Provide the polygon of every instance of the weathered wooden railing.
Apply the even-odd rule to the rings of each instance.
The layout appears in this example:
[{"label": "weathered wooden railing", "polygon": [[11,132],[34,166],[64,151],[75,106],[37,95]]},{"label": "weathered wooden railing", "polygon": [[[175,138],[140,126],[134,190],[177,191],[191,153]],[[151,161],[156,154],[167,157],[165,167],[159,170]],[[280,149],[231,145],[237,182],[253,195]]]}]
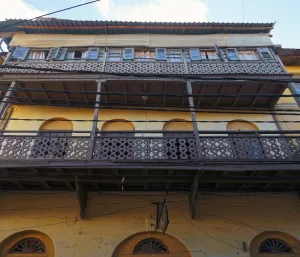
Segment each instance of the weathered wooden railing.
[{"label": "weathered wooden railing", "polygon": [[[283,67],[279,62],[274,60],[275,61],[233,61],[229,62],[213,61],[205,61],[185,64],[184,62],[142,62],[136,61],[102,62],[73,61],[49,62],[44,61],[38,62],[9,62],[6,64],[19,67],[23,67],[26,69],[14,68],[0,68],[0,73],[41,73],[37,70],[29,69],[30,67],[44,69],[52,69],[58,71],[62,70],[65,71],[76,71],[99,72],[118,73],[141,74],[284,74],[286,73]],[[47,73],[51,73],[51,71],[43,71]]]},{"label": "weathered wooden railing", "polygon": [[[12,135],[10,132],[0,136],[0,160],[39,160],[43,159],[58,160],[87,160],[89,151],[93,151],[91,160],[116,161],[120,160],[129,161],[152,161],[167,160],[171,161],[190,160],[199,160],[197,150],[195,137],[191,131],[181,132],[141,131],[130,132],[126,131],[118,132],[107,132],[96,135],[92,148],[89,134],[85,131],[75,131],[72,136],[59,133],[47,133],[47,135],[40,134],[35,135],[28,133],[24,134]],[[283,161],[288,160],[300,160],[300,136],[295,135],[283,136],[274,133],[252,134],[244,132],[227,132],[223,131],[211,133],[207,131],[199,133],[201,154],[200,155],[202,160],[250,160],[254,161],[275,160]]]}]

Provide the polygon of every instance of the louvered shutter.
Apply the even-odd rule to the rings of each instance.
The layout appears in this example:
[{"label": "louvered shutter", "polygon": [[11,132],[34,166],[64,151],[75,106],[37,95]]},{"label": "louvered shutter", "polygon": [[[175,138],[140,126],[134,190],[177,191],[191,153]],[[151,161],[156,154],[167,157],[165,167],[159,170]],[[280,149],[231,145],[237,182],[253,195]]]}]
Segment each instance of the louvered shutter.
[{"label": "louvered shutter", "polygon": [[217,45],[215,42],[214,46],[215,44],[215,48],[216,52],[220,58],[221,60],[225,61],[226,59],[225,57],[224,59],[224,54],[223,53]]},{"label": "louvered shutter", "polygon": [[94,48],[92,47],[88,49],[88,51],[86,59],[89,60],[98,60],[100,49],[101,48]]},{"label": "louvered shutter", "polygon": [[167,60],[167,55],[166,48],[156,48],[156,60],[163,61]]},{"label": "louvered shutter", "polygon": [[267,48],[258,48],[258,50],[262,59],[265,60],[273,60],[273,57],[269,49]]},{"label": "louvered shutter", "polygon": [[59,48],[57,55],[55,58],[55,60],[64,60],[67,52],[67,48]]},{"label": "louvered shutter", "polygon": [[58,47],[54,48],[51,48],[48,55],[46,60],[51,60],[55,59],[57,55],[60,48]]},{"label": "louvered shutter", "polygon": [[125,48],[123,52],[123,60],[133,60],[134,58],[134,48]]},{"label": "louvered shutter", "polygon": [[190,48],[189,52],[190,54],[190,59],[194,61],[198,61],[202,59],[201,58],[200,52],[198,48]]},{"label": "louvered shutter", "polygon": [[15,50],[13,54],[13,58],[16,59],[21,60],[25,60],[28,53],[30,49],[25,47],[18,46]]}]

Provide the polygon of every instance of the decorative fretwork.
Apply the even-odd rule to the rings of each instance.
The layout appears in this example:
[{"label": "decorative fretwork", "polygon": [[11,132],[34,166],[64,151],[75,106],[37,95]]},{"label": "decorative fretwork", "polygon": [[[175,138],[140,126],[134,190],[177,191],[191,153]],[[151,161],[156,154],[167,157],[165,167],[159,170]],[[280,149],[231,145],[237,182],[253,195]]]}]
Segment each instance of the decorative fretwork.
[{"label": "decorative fretwork", "polygon": [[167,247],[160,241],[156,239],[152,238],[148,238],[148,239],[143,240],[137,244],[135,248],[134,249],[133,254],[164,254],[168,254],[169,252]]},{"label": "decorative fretwork", "polygon": [[[96,136],[93,149],[93,160],[132,160],[137,161],[168,160],[172,161],[183,160],[195,160],[198,158],[195,138],[193,136],[153,137],[132,136],[128,137],[114,135],[110,136]],[[202,159],[217,160],[262,160],[300,160],[300,138],[288,136],[259,136],[255,135],[251,136],[206,136],[200,135],[200,155]],[[81,137],[69,135],[65,136],[52,135],[24,136],[8,136],[4,135],[0,137],[0,159],[4,160],[9,159],[46,159],[69,160],[86,160],[90,149],[90,137]]]},{"label": "decorative fretwork", "polygon": [[[22,63],[9,63],[9,65],[11,65],[21,67],[32,67],[42,69],[51,69],[55,70],[72,71],[76,72],[77,71],[85,71],[98,72],[102,72],[103,63],[101,62],[69,62],[61,63],[63,62],[56,63],[58,62],[36,63],[24,62]],[[30,69],[1,68],[0,66],[0,72],[7,73],[56,73],[60,71],[42,71]]]},{"label": "decorative fretwork", "polygon": [[283,241],[279,239],[275,239],[271,238],[272,239],[267,239],[260,244],[259,249],[259,253],[266,254],[286,254],[293,253],[293,252],[290,246]]},{"label": "decorative fretwork", "polygon": [[174,138],[170,139],[160,138],[105,138],[97,137],[95,142],[94,159],[107,160],[156,160],[163,159],[178,160],[182,160],[195,159],[197,156],[195,142],[195,140],[191,138]]},{"label": "decorative fretwork", "polygon": [[151,74],[185,74],[186,72],[185,65],[182,63],[178,63],[156,62],[107,62],[105,65],[105,72],[118,73],[131,73],[136,74],[140,73]]},{"label": "decorative fretwork", "polygon": [[[136,62],[120,61],[118,62],[106,62],[105,64],[104,71],[111,73],[154,74],[230,74],[284,74],[286,73],[282,66],[279,62],[272,61],[246,62],[248,61],[230,62],[211,62],[187,63],[187,70],[184,63],[156,62]],[[95,62],[75,61],[73,62],[42,62],[38,63],[34,62],[8,62],[9,65],[24,67],[30,67],[48,69],[54,69],[68,71],[78,71],[99,72],[103,72],[103,62]],[[41,71],[30,69],[0,68],[0,73],[52,73],[52,71]]]},{"label": "decorative fretwork", "polygon": [[2,136],[0,139],[0,158],[3,159],[67,159],[80,160],[86,158],[89,145],[89,137],[62,137],[40,136]]},{"label": "decorative fretwork", "polygon": [[27,238],[18,242],[11,248],[9,252],[13,254],[30,254],[28,253],[42,254],[46,253],[46,249],[45,246],[41,240],[34,238]]},{"label": "decorative fretwork", "polygon": [[286,73],[280,63],[276,62],[246,62],[240,61],[242,62],[230,63],[226,63],[222,62],[214,63],[205,62],[201,63],[188,63],[188,73],[191,74],[284,74]]}]

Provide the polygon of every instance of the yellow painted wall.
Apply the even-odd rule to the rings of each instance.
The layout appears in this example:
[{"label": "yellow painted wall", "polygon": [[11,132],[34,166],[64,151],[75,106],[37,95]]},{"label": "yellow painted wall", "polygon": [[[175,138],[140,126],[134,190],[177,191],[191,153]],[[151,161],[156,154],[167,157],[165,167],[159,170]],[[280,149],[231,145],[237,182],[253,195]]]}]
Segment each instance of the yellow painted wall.
[{"label": "yellow painted wall", "polygon": [[[151,193],[152,196],[148,196],[144,193],[124,192],[132,196],[113,196],[106,194],[90,193],[87,205],[87,219],[75,221],[79,218],[79,207],[75,193],[49,194],[38,193],[24,194],[2,192],[0,196],[0,204],[1,208],[0,215],[0,242],[17,232],[25,230],[36,230],[44,233],[50,237],[54,243],[56,257],[112,257],[114,250],[124,239],[134,234],[146,231],[151,229],[150,223],[155,224],[156,207],[150,202],[163,200],[163,193]],[[187,194],[175,195],[170,194],[167,199],[174,202],[168,202],[170,223],[167,232],[181,241],[191,253],[192,257],[215,257],[226,256],[251,257],[249,248],[252,240],[263,231],[274,231],[279,230],[299,239],[300,235],[299,226],[300,222],[299,209],[299,199],[297,194],[238,196],[217,196],[200,194],[196,208],[197,212],[196,219],[192,221],[198,228],[193,225],[188,221],[189,217],[188,198]],[[187,256],[179,253],[171,256],[183,257]],[[246,244],[247,250],[243,251],[243,240]]]},{"label": "yellow painted wall", "polygon": [[157,47],[213,47],[215,42],[221,47],[250,46],[271,46],[273,44],[268,34],[253,34],[249,35],[241,34],[225,34],[203,35],[152,35],[147,34],[113,35],[89,35],[49,34],[15,34],[10,44],[12,46],[17,46],[19,45],[29,47],[52,47],[63,46],[67,47],[82,46],[134,46]]},{"label": "yellow painted wall", "polygon": [[[97,124],[100,131],[105,120],[106,121],[116,119],[123,119],[131,121],[140,120],[157,120],[163,122],[132,122],[136,130],[155,130],[162,131],[166,121],[177,119],[191,120],[191,116],[190,113],[178,112],[143,111],[121,110],[100,110],[99,115],[99,120],[103,120]],[[59,107],[39,106],[28,106],[18,105],[20,106],[15,106],[11,118],[21,118],[44,119],[62,118],[70,120],[78,119],[93,120],[93,109]],[[252,114],[248,115],[244,114],[235,114],[221,113],[217,114],[207,113],[197,113],[197,120],[219,121],[221,120],[230,121],[238,119],[253,121],[274,121],[271,115]],[[38,131],[43,121],[16,121],[10,120],[6,128],[8,130],[31,130]],[[203,123],[199,122],[198,124],[199,130],[226,130],[227,123]],[[73,131],[84,130],[91,130],[92,126],[92,122],[73,122]],[[261,130],[277,130],[275,123],[257,123],[256,126]],[[122,123],[120,123],[120,130],[122,130]]]},{"label": "yellow painted wall", "polygon": [[300,74],[300,66],[285,66],[285,67],[289,73],[299,76]]}]

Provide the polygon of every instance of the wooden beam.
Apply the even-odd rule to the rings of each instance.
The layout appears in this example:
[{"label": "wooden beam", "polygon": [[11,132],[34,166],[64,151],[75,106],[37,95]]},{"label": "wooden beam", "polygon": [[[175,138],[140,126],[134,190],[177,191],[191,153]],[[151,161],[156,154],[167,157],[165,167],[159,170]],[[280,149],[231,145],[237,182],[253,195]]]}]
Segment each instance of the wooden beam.
[{"label": "wooden beam", "polygon": [[[181,100],[181,105],[183,108],[185,101],[186,97],[184,96],[183,96]],[[184,89],[182,93],[184,95],[185,94],[186,90],[186,87],[184,87]]]},{"label": "wooden beam", "polygon": [[123,87],[123,91],[125,95],[126,94],[125,96],[124,94],[124,101],[126,105],[128,102],[127,92],[126,85],[125,83],[122,83]]},{"label": "wooden beam", "polygon": [[[148,170],[144,170],[142,171],[143,175],[144,176],[148,176]],[[144,185],[144,190],[148,190],[148,183],[144,183],[144,184],[143,187]]]},{"label": "wooden beam", "polygon": [[[65,183],[68,188],[69,189],[73,191],[73,187],[70,181],[66,181]],[[56,171],[61,174],[64,174],[64,172],[61,168],[57,168]]]},{"label": "wooden beam", "polygon": [[[32,103],[32,100],[29,98],[33,97],[29,95],[29,92],[25,91],[21,91],[28,99],[29,103]],[[23,84],[25,83],[19,83],[20,88],[23,89],[24,89]]]},{"label": "wooden beam", "polygon": [[[164,85],[164,93],[167,94],[168,86],[168,85],[166,82]],[[167,98],[166,94],[165,96],[164,94],[163,101],[163,105],[166,106]]]},{"label": "wooden beam", "polygon": [[[221,86],[219,93],[220,95],[223,94],[224,89],[225,91],[226,86],[222,85]],[[214,105],[216,107],[217,107],[221,99],[221,95],[220,97],[219,95]]]},{"label": "wooden beam", "polygon": [[42,181],[43,186],[47,189],[49,190],[53,189],[52,188],[47,181]]},{"label": "wooden beam", "polygon": [[[257,95],[261,94],[264,89],[265,85],[261,84],[260,83],[260,88],[258,89],[256,93]],[[259,98],[259,96],[256,96],[252,102],[251,107],[252,109],[254,107]]]},{"label": "wooden beam", "polygon": [[81,183],[77,180],[75,182],[76,188],[76,192],[80,207],[80,215],[81,219],[85,219],[86,215],[87,200],[88,198],[88,192],[83,188]]},{"label": "wooden beam", "polygon": [[20,182],[18,181],[13,181],[14,184],[20,189],[25,189],[24,185]]},{"label": "wooden beam", "polygon": [[[235,107],[237,104],[240,98],[241,97],[237,96],[234,101],[232,105],[232,107]],[[239,93],[240,95],[243,89],[243,85],[240,85],[240,86],[237,92],[235,93],[239,95]]]},{"label": "wooden beam", "polygon": [[199,107],[201,103],[202,97],[203,94],[205,89],[205,85],[202,85],[200,91],[199,93],[198,91],[199,95],[197,101],[196,106]]},{"label": "wooden beam", "polygon": [[[47,93],[49,92],[43,92],[44,95],[49,105],[50,103],[51,105],[51,99],[50,101],[51,98],[49,94]],[[46,88],[45,84],[44,83],[40,83],[40,88],[45,90]]]},{"label": "wooden beam", "polygon": [[189,197],[190,215],[191,219],[195,219],[196,209],[196,204],[198,193],[199,184],[200,172],[197,172],[197,173],[193,181],[191,188],[190,187]]},{"label": "wooden beam", "polygon": [[[70,105],[69,98],[67,93],[63,93],[65,100],[67,103],[67,105]],[[62,82],[61,86],[63,91],[67,91],[66,88],[66,82]]]},{"label": "wooden beam", "polygon": [[[194,100],[192,96],[189,96],[188,98],[189,102],[190,110],[192,118],[193,127],[194,131],[195,142],[197,151],[197,155],[198,159],[201,159],[202,155],[202,153],[200,143],[199,132],[198,128],[197,121],[194,104]],[[189,80],[186,84],[186,88],[189,95],[192,95],[193,93],[191,83]]]},{"label": "wooden beam", "polygon": [[[94,149],[96,135],[97,131],[98,119],[100,103],[101,96],[100,94],[96,94],[95,104],[94,111],[94,119],[92,127],[92,130],[90,138],[90,145],[88,150],[87,159],[88,161],[92,160],[93,153]],[[102,91],[102,83],[99,79],[97,82],[97,93],[101,93]]]},{"label": "wooden beam", "polygon": [[10,101],[10,98],[8,98],[14,94],[14,91],[12,91],[16,86],[17,82],[16,81],[12,81],[7,91],[6,92],[4,97],[1,102],[0,107],[0,118],[2,118],[8,105],[10,105],[5,101]]},{"label": "wooden beam", "polygon": [[[88,103],[88,98],[86,93],[83,94],[83,95],[85,99],[85,102]],[[86,85],[84,82],[83,86],[84,92],[87,92]]]},{"label": "wooden beam", "polygon": [[[100,191],[100,187],[98,183],[96,182],[92,182],[92,183],[94,187],[97,191]],[[94,174],[93,170],[92,169],[88,169],[88,174]]]}]

